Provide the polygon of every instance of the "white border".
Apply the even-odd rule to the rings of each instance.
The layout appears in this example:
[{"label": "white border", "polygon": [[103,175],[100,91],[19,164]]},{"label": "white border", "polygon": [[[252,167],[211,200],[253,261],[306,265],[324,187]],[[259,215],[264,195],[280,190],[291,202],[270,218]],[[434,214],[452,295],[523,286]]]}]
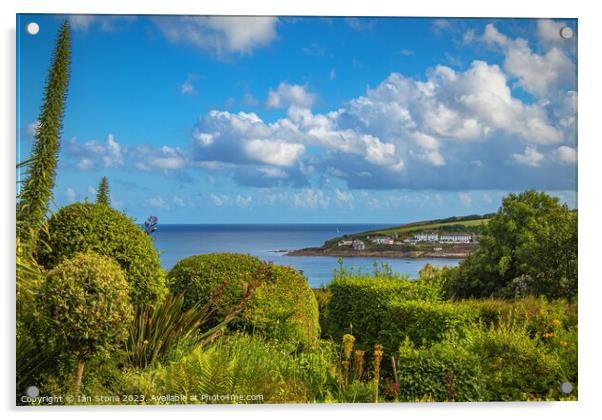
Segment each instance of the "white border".
[{"label": "white border", "polygon": [[[602,137],[599,127],[602,109],[599,103],[602,96],[599,82],[602,71],[599,52],[602,22],[593,2],[561,1],[530,2],[523,0],[499,0],[495,2],[462,0],[446,1],[427,0],[398,2],[375,0],[352,3],[348,0],[258,0],[250,1],[152,0],[129,2],[122,0],[98,0],[94,3],[75,0],[52,1],[48,0],[6,0],[0,3],[2,27],[1,83],[0,120],[2,131],[2,161],[1,204],[3,230],[0,253],[3,271],[2,337],[2,375],[0,393],[2,408],[9,417],[32,418],[78,418],[97,419],[116,416],[133,416],[141,414],[149,418],[163,419],[169,412],[181,416],[233,416],[249,418],[302,418],[325,415],[357,418],[400,417],[420,418],[503,419],[538,417],[566,419],[575,416],[586,417],[600,411],[598,405],[601,375],[600,366],[600,319],[601,277],[596,263],[599,256],[601,215],[600,162]],[[14,239],[15,145],[15,16],[16,12],[27,13],[183,14],[290,15],[423,16],[510,17],[567,17],[579,19],[579,192],[580,344],[579,403],[444,404],[368,405],[342,405],[214,407],[149,407],[59,408],[38,410],[13,408],[14,370]]]}]

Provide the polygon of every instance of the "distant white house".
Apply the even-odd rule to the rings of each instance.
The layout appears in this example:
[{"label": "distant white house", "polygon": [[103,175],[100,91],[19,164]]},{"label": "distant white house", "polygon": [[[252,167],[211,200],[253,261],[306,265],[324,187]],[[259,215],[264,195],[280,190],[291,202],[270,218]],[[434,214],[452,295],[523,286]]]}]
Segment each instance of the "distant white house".
[{"label": "distant white house", "polygon": [[437,242],[439,241],[439,237],[438,233],[428,232],[422,232],[421,233],[417,233],[414,237],[416,242]]},{"label": "distant white house", "polygon": [[439,241],[439,242],[444,243],[470,243],[472,240],[472,235],[468,234],[458,233],[452,233],[450,234],[445,234],[440,236]]},{"label": "distant white house", "polygon": [[355,239],[357,240],[353,240],[352,245],[354,250],[360,251],[365,249],[365,245],[363,241],[361,240]]},{"label": "distant white house", "polygon": [[344,246],[352,246],[353,244],[353,240],[342,240],[338,242],[338,245],[339,247]]}]

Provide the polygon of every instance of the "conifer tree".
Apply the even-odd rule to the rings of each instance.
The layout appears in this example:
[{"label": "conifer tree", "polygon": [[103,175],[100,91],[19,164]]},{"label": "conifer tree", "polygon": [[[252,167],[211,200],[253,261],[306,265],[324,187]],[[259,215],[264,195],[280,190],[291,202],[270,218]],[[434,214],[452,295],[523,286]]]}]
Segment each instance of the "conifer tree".
[{"label": "conifer tree", "polygon": [[99,204],[103,204],[109,206],[110,206],[111,201],[110,200],[110,192],[108,183],[107,178],[103,176],[99,184],[99,185],[96,198],[96,203]]},{"label": "conifer tree", "polygon": [[65,21],[61,26],[57,38],[49,72],[47,78],[37,129],[34,138],[31,157],[18,166],[25,168],[24,180],[21,182],[17,205],[16,217],[17,221],[17,234],[27,254],[31,253],[35,245],[38,232],[45,222],[54,185],[59,151],[63,117],[66,103],[70,72],[71,50],[71,35],[69,23]]}]

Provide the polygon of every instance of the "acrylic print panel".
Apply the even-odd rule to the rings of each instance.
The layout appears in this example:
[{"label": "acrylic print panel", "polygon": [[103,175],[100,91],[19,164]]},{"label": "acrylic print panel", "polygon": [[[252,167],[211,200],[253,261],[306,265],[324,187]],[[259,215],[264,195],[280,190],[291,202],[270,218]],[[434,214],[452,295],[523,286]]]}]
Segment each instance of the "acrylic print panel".
[{"label": "acrylic print panel", "polygon": [[573,19],[516,19],[51,15],[17,15],[18,200],[17,205],[17,354],[16,401],[17,405],[338,403],[577,400],[577,21]]}]

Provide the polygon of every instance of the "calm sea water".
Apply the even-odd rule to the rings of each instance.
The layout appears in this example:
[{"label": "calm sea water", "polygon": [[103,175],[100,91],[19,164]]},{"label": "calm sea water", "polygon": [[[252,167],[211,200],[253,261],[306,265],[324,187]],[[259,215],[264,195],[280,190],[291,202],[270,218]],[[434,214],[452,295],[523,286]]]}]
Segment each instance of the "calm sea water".
[{"label": "calm sea water", "polygon": [[[282,265],[289,265],[304,272],[309,281],[310,286],[315,287],[327,284],[331,281],[333,270],[338,267],[337,257],[285,256],[285,251],[302,248],[320,246],[327,240],[340,235],[365,231],[390,226],[371,224],[343,224],[339,225],[327,224],[249,224],[245,225],[223,224],[167,225],[158,225],[158,229],[153,235],[156,247],[160,251],[163,268],[170,269],[179,260],[191,255],[218,252],[236,252],[254,255],[263,260]],[[394,272],[416,277],[420,268],[429,262],[434,265],[457,265],[460,260],[444,259],[401,259],[379,258],[357,258],[344,258],[345,267],[361,268],[364,272],[372,272],[374,262],[388,264]]]}]

